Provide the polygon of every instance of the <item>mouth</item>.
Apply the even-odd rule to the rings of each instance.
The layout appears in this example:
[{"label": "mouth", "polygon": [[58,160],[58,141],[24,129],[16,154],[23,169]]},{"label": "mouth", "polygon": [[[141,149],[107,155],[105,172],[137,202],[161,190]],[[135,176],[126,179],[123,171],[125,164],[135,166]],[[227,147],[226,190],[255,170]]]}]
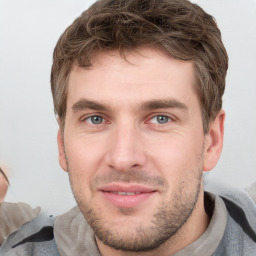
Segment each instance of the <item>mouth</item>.
[{"label": "mouth", "polygon": [[139,185],[126,185],[116,184],[112,184],[103,187],[99,189],[99,191],[102,195],[104,200],[105,200],[112,205],[119,207],[125,208],[129,208],[138,206],[143,204],[150,200],[157,192],[155,189],[153,189]]},{"label": "mouth", "polygon": [[109,191],[105,191],[107,192],[119,195],[122,195],[129,196],[141,194],[143,192],[123,192],[111,191],[113,192]]}]

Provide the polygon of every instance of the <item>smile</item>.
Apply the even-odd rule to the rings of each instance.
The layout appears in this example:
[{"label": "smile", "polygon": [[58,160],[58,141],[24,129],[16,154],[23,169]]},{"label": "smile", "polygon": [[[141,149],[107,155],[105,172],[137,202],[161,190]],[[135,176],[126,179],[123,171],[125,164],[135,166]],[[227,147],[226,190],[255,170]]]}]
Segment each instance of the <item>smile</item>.
[{"label": "smile", "polygon": [[140,194],[143,192],[125,192],[121,191],[123,192],[109,191],[109,193],[111,193],[119,195],[123,195],[130,196]]},{"label": "smile", "polygon": [[98,190],[104,201],[113,206],[119,207],[126,208],[138,207],[148,202],[149,202],[149,200],[153,198],[153,196],[157,194],[157,192],[155,189],[143,186],[143,185],[131,185],[123,184],[109,184],[102,187]]}]

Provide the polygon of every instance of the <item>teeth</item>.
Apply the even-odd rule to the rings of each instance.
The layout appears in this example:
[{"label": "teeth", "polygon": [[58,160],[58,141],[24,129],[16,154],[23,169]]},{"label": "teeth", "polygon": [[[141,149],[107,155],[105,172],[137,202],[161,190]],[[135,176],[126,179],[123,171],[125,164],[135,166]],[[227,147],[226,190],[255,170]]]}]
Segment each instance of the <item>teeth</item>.
[{"label": "teeth", "polygon": [[121,195],[125,195],[129,196],[134,195],[141,194],[141,192],[117,192],[115,191],[110,193]]}]

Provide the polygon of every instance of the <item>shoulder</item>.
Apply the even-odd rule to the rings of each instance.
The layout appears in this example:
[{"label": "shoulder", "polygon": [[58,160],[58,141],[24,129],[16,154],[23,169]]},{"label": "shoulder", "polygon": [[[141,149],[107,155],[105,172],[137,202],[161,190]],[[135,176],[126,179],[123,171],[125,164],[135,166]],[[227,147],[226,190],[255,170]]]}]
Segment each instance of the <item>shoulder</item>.
[{"label": "shoulder", "polygon": [[251,253],[256,251],[256,207],[255,203],[249,195],[245,190],[232,187],[228,185],[224,185],[214,184],[214,186],[208,184],[206,189],[211,192],[219,196],[223,201],[225,205],[228,214],[227,223],[225,228],[225,232],[216,252],[217,253],[213,255],[222,255],[224,251],[228,253],[227,255],[255,255]]},{"label": "shoulder", "polygon": [[22,255],[45,256],[49,255],[54,256],[59,256],[58,251],[55,243],[53,231],[53,226],[55,218],[51,216],[47,216],[46,214],[41,214],[31,221],[26,223],[18,230],[14,232],[10,235],[8,237],[5,241],[0,248],[0,255],[6,256],[13,255]]},{"label": "shoulder", "polygon": [[29,205],[24,203],[16,203],[4,202],[0,204],[0,245],[5,240],[7,236],[18,229],[25,223],[33,219],[40,214],[40,207],[33,208]]},{"label": "shoulder", "polygon": [[38,215],[41,209],[40,207],[33,208],[29,205],[25,203],[20,202],[16,203],[6,202],[4,202],[0,204],[0,216],[1,218],[5,218],[10,220],[19,219],[25,219],[32,220],[30,219]]},{"label": "shoulder", "polygon": [[244,215],[251,224],[256,228],[256,206],[255,202],[250,195],[253,193],[247,193],[249,192],[243,189],[237,188],[236,188],[226,184],[220,184],[212,183],[207,185],[205,188],[206,190],[215,194],[221,197],[224,201],[228,211],[230,213],[233,215],[233,211],[235,215],[239,212]]}]

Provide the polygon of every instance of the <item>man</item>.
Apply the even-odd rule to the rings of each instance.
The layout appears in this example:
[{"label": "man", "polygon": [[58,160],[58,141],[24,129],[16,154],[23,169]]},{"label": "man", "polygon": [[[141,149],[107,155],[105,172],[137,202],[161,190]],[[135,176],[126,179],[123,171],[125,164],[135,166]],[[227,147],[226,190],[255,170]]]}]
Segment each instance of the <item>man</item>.
[{"label": "man", "polygon": [[219,189],[218,195],[204,191],[202,173],[214,169],[222,150],[225,114],[222,108],[222,96],[224,92],[228,58],[221,40],[221,34],[213,18],[196,5],[184,0],[101,0],[94,4],[68,27],[59,40],[55,49],[51,77],[51,85],[55,109],[60,127],[58,134],[59,160],[63,169],[69,173],[71,186],[78,206],[55,220],[41,216],[12,235],[1,248],[2,255],[66,255],[192,255],[254,255],[256,248],[256,209],[252,200],[245,194]]}]

